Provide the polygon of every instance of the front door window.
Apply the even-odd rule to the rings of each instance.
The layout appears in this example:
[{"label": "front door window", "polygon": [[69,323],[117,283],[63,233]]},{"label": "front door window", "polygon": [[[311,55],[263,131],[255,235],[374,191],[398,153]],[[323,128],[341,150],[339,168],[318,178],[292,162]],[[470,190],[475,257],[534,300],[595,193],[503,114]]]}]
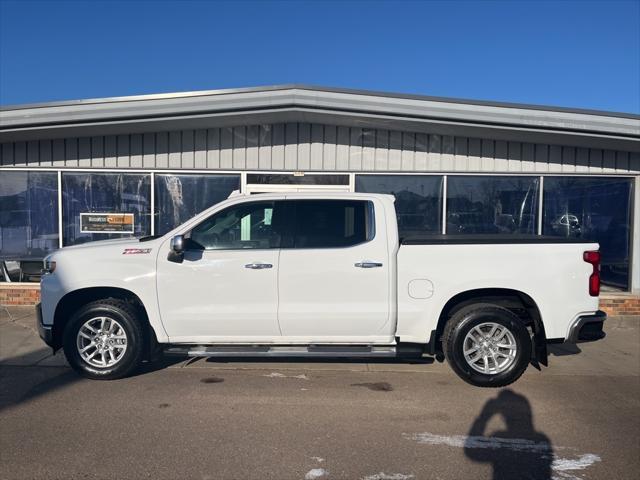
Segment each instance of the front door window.
[{"label": "front door window", "polygon": [[280,247],[281,234],[276,217],[280,217],[280,212],[274,213],[276,202],[265,202],[245,203],[233,206],[215,214],[198,225],[191,231],[190,242],[190,249],[212,250],[259,249],[272,249]]}]

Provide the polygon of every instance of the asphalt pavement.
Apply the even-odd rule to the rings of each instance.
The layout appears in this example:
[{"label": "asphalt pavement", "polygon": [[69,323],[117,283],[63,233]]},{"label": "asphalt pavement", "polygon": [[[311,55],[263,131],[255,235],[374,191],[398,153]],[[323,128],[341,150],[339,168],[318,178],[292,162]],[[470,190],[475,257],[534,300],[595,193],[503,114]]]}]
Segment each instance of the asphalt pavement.
[{"label": "asphalt pavement", "polygon": [[389,361],[287,361],[172,359],[149,365],[136,375],[119,381],[84,381],[68,368],[62,354],[52,356],[35,334],[33,309],[11,307],[11,317],[0,306],[0,479],[276,479],[323,480],[346,479],[387,480],[432,479],[637,479],[640,471],[640,317],[612,318],[605,327],[607,339],[575,348],[555,347],[549,367],[540,372],[530,367],[523,377],[508,389],[480,389],[461,382],[447,366],[426,358],[414,363]]}]

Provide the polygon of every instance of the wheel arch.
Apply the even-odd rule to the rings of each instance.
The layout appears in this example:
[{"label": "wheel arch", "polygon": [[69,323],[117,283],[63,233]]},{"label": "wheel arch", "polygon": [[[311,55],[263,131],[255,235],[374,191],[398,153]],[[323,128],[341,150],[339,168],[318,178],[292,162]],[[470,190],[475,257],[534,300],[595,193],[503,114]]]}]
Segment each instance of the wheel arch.
[{"label": "wheel arch", "polygon": [[438,357],[442,357],[443,353],[442,342],[442,337],[446,323],[460,309],[475,303],[489,303],[498,305],[508,309],[514,313],[532,328],[534,341],[532,359],[546,366],[547,362],[546,335],[543,320],[538,306],[531,296],[519,290],[504,288],[483,288],[469,290],[458,293],[449,299],[441,309],[436,328],[431,334],[428,346],[429,353],[434,354]]},{"label": "wheel arch", "polygon": [[71,316],[82,306],[94,301],[105,299],[117,299],[128,303],[135,309],[148,337],[149,348],[156,346],[157,340],[155,332],[149,321],[147,310],[138,295],[131,291],[123,288],[115,287],[86,287],[69,292],[62,297],[56,306],[54,314],[53,329],[53,345],[54,351],[62,347],[64,329]]}]

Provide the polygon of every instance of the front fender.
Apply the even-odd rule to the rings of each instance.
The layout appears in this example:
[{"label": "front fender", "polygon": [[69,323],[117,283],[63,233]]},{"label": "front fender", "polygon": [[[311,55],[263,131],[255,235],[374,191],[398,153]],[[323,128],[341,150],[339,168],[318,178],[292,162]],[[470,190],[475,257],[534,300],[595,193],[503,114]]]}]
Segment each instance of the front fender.
[{"label": "front fender", "polygon": [[[154,330],[159,342],[167,341],[168,337],[161,322],[156,299],[156,285],[155,252],[142,260],[134,260],[122,254],[121,248],[114,252],[108,250],[102,251],[87,248],[67,251],[62,250],[54,257],[57,265],[55,272],[42,276],[41,287],[42,323],[46,326],[53,325],[57,307],[66,295],[82,290],[94,288],[114,288],[124,290],[137,296],[145,309],[151,326]],[[90,256],[87,252],[93,252]]]}]

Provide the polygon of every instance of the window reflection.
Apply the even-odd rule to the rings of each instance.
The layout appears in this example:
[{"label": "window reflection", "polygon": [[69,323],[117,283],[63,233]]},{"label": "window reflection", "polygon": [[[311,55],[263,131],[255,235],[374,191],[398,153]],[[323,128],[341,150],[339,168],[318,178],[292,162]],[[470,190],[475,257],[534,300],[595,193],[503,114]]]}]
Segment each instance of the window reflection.
[{"label": "window reflection", "polygon": [[393,194],[396,198],[395,205],[398,223],[398,228],[401,236],[420,233],[440,233],[441,229],[442,191],[442,176],[386,175],[357,175],[355,184],[356,192]]},{"label": "window reflection", "polygon": [[282,202],[258,202],[254,203],[245,203],[227,208],[215,214],[198,225],[190,232],[190,246],[199,249],[211,250],[216,249],[262,249],[279,248],[282,234],[281,229]]},{"label": "window reflection", "polygon": [[349,176],[344,174],[314,174],[304,175],[282,174],[247,174],[247,184],[272,184],[276,185],[280,184],[295,185],[349,185]]},{"label": "window reflection", "polygon": [[41,259],[50,252],[58,247],[58,211],[57,174],[53,172],[3,172],[0,176],[0,250],[2,259]]},{"label": "window reflection", "polygon": [[150,234],[150,175],[145,174],[103,173],[66,173],[62,174],[63,198],[63,227],[64,231],[63,240],[65,246],[83,243],[91,241],[127,237],[133,235],[129,233],[86,233],[81,230],[80,213],[132,213],[134,217],[134,231],[133,236],[142,236]]},{"label": "window reflection", "polygon": [[537,229],[538,177],[499,177],[477,176],[449,176],[447,184],[447,234],[535,234]]},{"label": "window reflection", "polygon": [[161,235],[168,232],[174,228],[202,211],[227,198],[232,191],[240,189],[240,175],[207,175],[187,174],[183,175],[165,174],[156,174],[155,179],[155,205],[156,215],[155,233]]},{"label": "window reflection", "polygon": [[58,209],[57,172],[11,172],[3,171],[0,176],[0,280],[5,281],[39,281],[42,266],[41,260],[52,251],[58,248]]},{"label": "window reflection", "polygon": [[589,239],[599,243],[602,254],[602,280],[603,284],[625,289],[629,288],[629,267],[631,226],[632,180],[628,178],[546,177],[544,185],[544,205],[543,234]]}]

